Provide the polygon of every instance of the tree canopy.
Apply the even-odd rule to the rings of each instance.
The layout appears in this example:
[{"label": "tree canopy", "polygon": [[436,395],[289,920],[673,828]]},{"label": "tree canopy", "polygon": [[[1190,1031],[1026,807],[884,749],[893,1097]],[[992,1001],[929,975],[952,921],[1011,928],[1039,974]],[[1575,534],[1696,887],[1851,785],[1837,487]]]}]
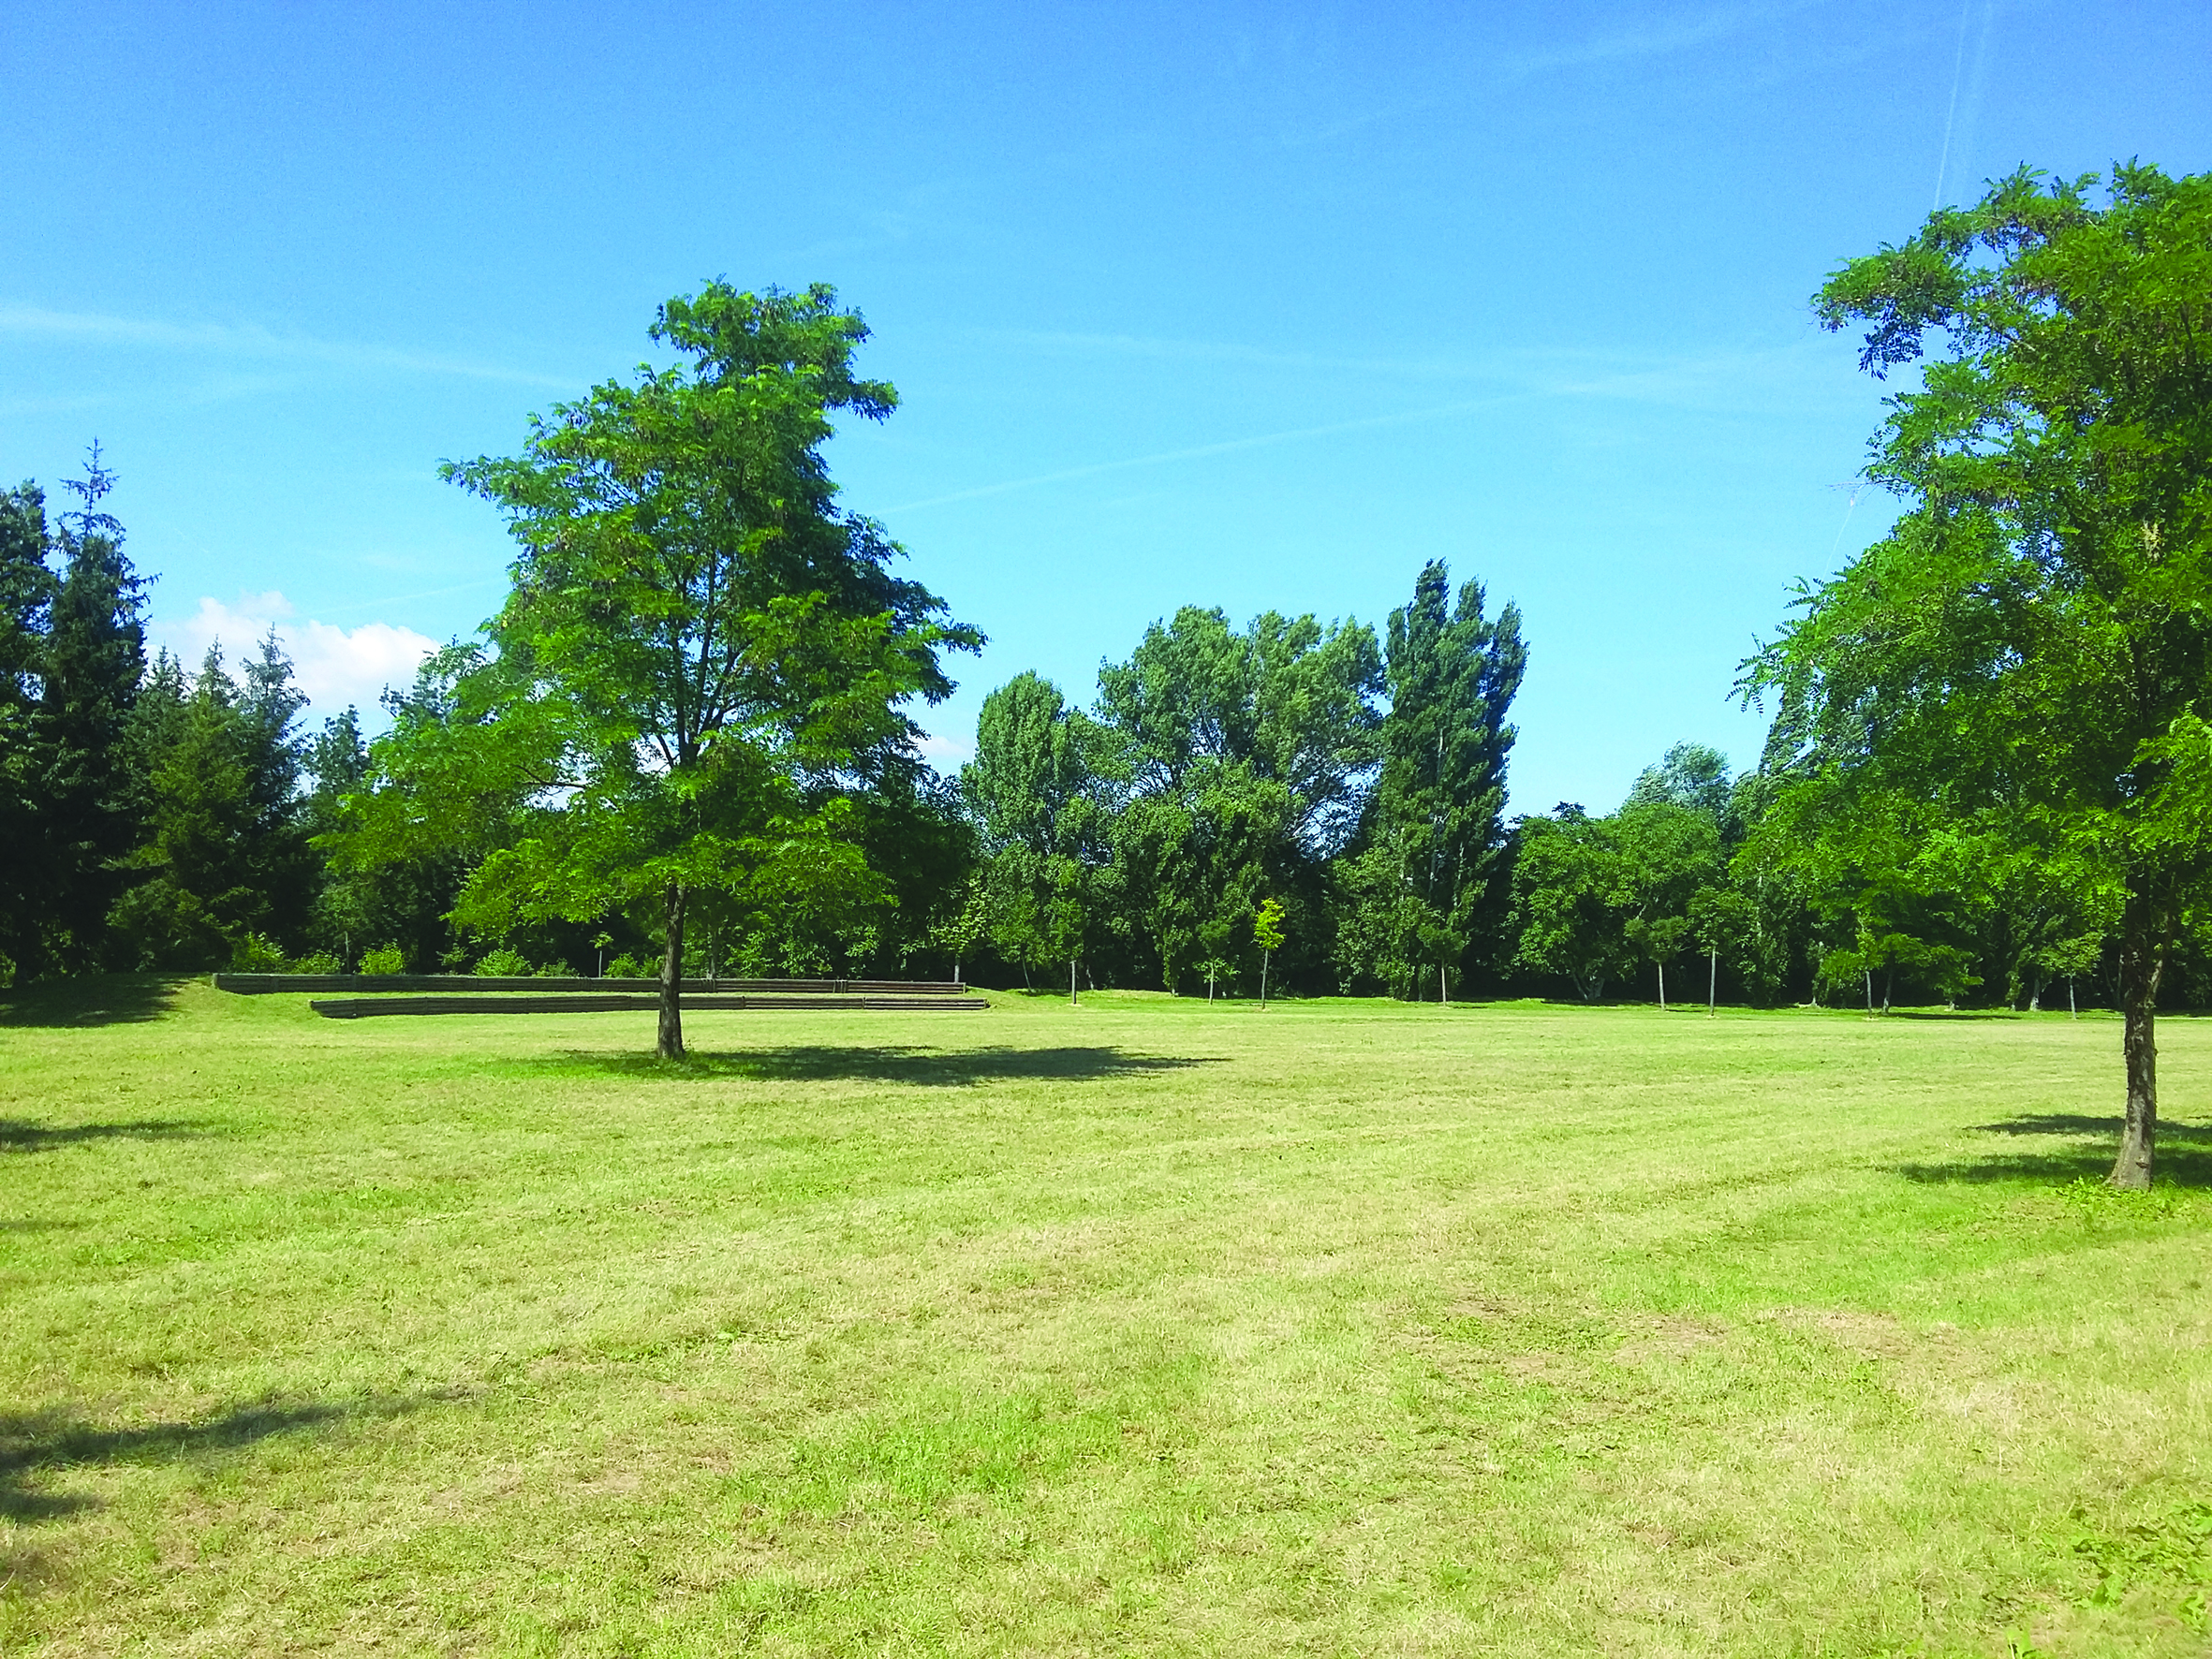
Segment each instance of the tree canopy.
[{"label": "tree canopy", "polygon": [[838,412],[881,420],[897,403],[889,385],[855,377],[851,358],[867,330],[827,286],[746,295],[718,282],[662,307],[652,336],[685,360],[534,417],[523,455],[448,463],[444,476],[501,507],[520,546],[509,597],[477,644],[447,653],[440,709],[396,728],[373,753],[381,784],[362,797],[353,856],[373,860],[410,852],[424,827],[490,817],[514,828],[467,875],[456,914],[490,935],[532,916],[584,919],[653,900],[665,939],[659,1052],[679,1056],[686,909],[695,892],[719,892],[750,916],[850,910],[888,897],[851,832],[849,802],[807,787],[841,772],[879,771],[910,750],[917,730],[900,704],[950,690],[939,652],[981,644],[928,591],[888,571],[897,549],[873,521],[840,509],[821,450]]},{"label": "tree canopy", "polygon": [[1971,208],[1936,212],[1912,239],[1845,264],[1815,298],[1828,327],[1865,326],[1862,365],[1878,375],[1916,362],[1920,385],[1894,394],[1867,471],[1905,504],[1895,530],[1833,580],[1803,594],[1802,613],[1751,665],[1747,689],[1778,697],[1783,767],[1799,820],[1853,826],[1906,810],[1939,815],[1982,844],[2052,846],[2083,885],[2074,908],[2087,915],[2101,884],[2120,893],[2118,962],[2128,1091],[2116,1183],[2149,1183],[2156,1125],[2154,1012],[2162,969],[2212,872],[2212,728],[2205,724],[2212,638],[2212,180],[2128,165],[2102,182],[2014,173]]}]

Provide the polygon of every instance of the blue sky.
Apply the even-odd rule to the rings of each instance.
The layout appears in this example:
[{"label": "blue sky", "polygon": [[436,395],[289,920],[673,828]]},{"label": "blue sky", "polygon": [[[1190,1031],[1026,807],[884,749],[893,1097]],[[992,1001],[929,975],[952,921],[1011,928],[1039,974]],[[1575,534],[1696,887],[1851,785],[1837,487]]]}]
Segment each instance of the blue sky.
[{"label": "blue sky", "polygon": [[1026,667],[1088,699],[1097,667],[1183,603],[1382,620],[1430,556],[1521,605],[1531,653],[1511,785],[1518,810],[1616,802],[1638,770],[1684,737],[1754,760],[1763,721],[1729,701],[1736,663],[1783,615],[1791,581],[1830,570],[1885,523],[1882,499],[1851,492],[1882,396],[1806,304],[1823,273],[2021,161],[2072,173],[2134,154],[2179,172],[2212,166],[2212,7],[1939,0],[1900,5],[859,7],[70,7],[15,0],[0,14],[0,137],[10,223],[0,251],[0,477],[57,480],[100,438],[162,639],[185,652],[279,624],[321,707],[371,698],[424,641],[466,631],[498,604],[509,544],[491,511],[435,480],[438,459],[512,450],[527,413],[638,363],[656,302],[717,274],[745,286],[833,281],[876,330],[864,366],[901,388],[901,412],[836,439],[832,462],[852,506],[884,519],[923,578],[994,641],[931,724],[946,761],[965,753],[982,693]]}]

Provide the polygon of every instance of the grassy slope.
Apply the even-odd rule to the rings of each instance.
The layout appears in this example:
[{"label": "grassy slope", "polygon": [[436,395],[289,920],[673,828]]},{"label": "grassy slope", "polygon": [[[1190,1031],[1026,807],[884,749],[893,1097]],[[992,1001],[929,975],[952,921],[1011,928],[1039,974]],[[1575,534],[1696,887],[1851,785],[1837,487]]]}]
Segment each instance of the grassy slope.
[{"label": "grassy slope", "polygon": [[[1099,995],[1081,1009],[1011,997],[986,1016],[700,1014],[690,1066],[655,1067],[639,1015],[325,1023],[296,1000],[109,988],[101,1003],[20,1003],[0,1023],[0,1649],[11,1653],[385,1652],[627,1653],[1160,1651],[1708,1654],[2002,1653],[2015,1630],[2055,1653],[2200,1653],[2187,1598],[2205,1560],[2187,1505],[2212,1497],[2205,1277],[2212,1256],[2212,1027],[2163,1027],[2170,1187],[2138,1201],[2067,1185],[2105,1167],[2117,1030],[2108,1020],[1928,1020],[1306,1004],[1267,1009]],[[2120,1565],[2101,1607],[2082,1537]]]}]

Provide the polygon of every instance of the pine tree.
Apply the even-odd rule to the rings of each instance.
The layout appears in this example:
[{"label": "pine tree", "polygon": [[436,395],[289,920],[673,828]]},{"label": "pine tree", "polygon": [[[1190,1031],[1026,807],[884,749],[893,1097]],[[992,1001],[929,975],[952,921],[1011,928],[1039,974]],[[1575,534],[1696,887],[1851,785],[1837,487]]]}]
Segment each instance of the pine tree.
[{"label": "pine tree", "polygon": [[64,563],[38,659],[39,697],[28,722],[28,767],[40,826],[31,856],[43,889],[40,961],[24,963],[33,972],[81,971],[101,965],[109,912],[126,882],[122,863],[137,838],[124,751],[126,731],[145,662],[141,613],[145,585],[123,551],[123,526],[99,506],[115,483],[94,445],[84,477],[66,484],[81,505],[60,517],[54,544]]},{"label": "pine tree", "polygon": [[307,843],[306,804],[298,792],[301,755],[289,728],[303,700],[290,681],[290,666],[271,636],[244,667],[243,685],[225,670],[219,646],[213,646],[188,689],[174,660],[163,655],[150,675],[130,726],[132,768],[143,836],[125,862],[140,877],[118,900],[111,918],[118,959],[140,967],[197,968],[225,965],[255,938],[294,949],[306,939],[316,869]]},{"label": "pine tree", "polygon": [[46,560],[49,539],[43,496],[34,483],[0,493],[0,842],[10,853],[0,864],[0,986],[11,985],[20,974],[36,972],[44,954],[43,900],[47,888],[39,857],[31,722],[39,696],[40,666],[55,585]]}]

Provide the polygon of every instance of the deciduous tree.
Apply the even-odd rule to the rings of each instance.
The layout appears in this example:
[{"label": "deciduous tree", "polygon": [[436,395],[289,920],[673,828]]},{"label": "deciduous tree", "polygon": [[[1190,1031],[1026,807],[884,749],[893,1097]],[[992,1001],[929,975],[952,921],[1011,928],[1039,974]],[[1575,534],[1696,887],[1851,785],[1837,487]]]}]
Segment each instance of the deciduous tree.
[{"label": "deciduous tree", "polygon": [[450,823],[490,806],[518,826],[468,876],[455,914],[488,935],[539,916],[586,920],[650,899],[663,940],[658,1053],[680,1057],[686,919],[693,893],[713,889],[745,910],[824,915],[883,900],[888,888],[859,849],[850,802],[820,785],[911,746],[915,729],[899,704],[949,691],[938,651],[980,644],[925,589],[889,571],[897,549],[873,521],[840,509],[821,450],[837,413],[881,420],[897,403],[889,384],[857,378],[851,360],[867,330],[825,286],[753,296],[718,282],[662,307],[652,336],[683,360],[629,383],[611,382],[534,421],[523,455],[448,464],[445,476],[501,507],[520,545],[510,596],[478,647],[450,657],[450,709],[376,746],[382,786],[365,796],[359,853],[373,857],[407,850],[407,812]]},{"label": "deciduous tree", "polygon": [[2102,865],[2124,896],[2116,941],[2127,1091],[2115,1183],[2142,1188],[2152,1177],[2157,1122],[2155,1008],[2165,962],[2212,870],[2212,180],[2129,164],[2106,179],[2045,180],[2024,170],[1999,182],[1973,208],[1938,211],[1910,240],[1845,264],[1815,299],[1828,327],[1865,326],[1862,365],[1879,374],[1918,361],[1920,386],[1895,393],[1867,471],[1906,507],[1895,529],[1835,579],[1805,593],[1802,613],[1751,666],[1749,690],[1777,693],[1794,725],[1796,789],[1898,794],[1955,819],[2026,819],[2087,862]]}]

